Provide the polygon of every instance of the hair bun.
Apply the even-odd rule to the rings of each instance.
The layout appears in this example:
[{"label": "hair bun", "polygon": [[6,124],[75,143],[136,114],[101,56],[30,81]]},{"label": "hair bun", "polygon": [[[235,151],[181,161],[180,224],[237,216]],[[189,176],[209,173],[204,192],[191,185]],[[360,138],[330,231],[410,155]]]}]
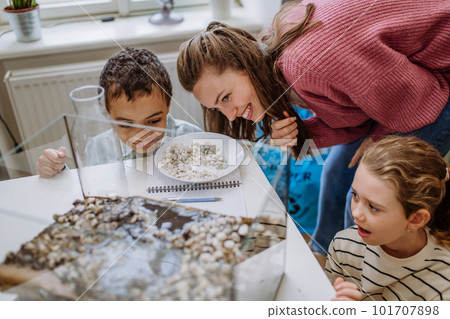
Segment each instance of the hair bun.
[{"label": "hair bun", "polygon": [[208,24],[206,31],[213,31],[222,28],[228,28],[229,26],[220,22],[216,21],[213,21]]}]

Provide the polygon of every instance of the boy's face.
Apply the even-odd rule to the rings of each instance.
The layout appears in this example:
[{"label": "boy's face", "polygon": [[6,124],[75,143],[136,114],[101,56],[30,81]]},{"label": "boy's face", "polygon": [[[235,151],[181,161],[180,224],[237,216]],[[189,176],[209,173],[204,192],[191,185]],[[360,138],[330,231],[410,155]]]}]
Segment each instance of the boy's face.
[{"label": "boy's face", "polygon": [[[159,92],[153,91],[155,93],[139,95],[132,100],[128,101],[127,96],[123,93],[116,99],[111,99],[109,105],[109,111],[113,120],[126,123],[150,126],[165,129],[167,116],[169,111],[169,106],[167,106],[164,98]],[[157,142],[164,136],[164,132],[127,126],[119,126],[118,131],[120,137],[123,142],[139,153],[146,153],[152,151],[158,144]]]}]

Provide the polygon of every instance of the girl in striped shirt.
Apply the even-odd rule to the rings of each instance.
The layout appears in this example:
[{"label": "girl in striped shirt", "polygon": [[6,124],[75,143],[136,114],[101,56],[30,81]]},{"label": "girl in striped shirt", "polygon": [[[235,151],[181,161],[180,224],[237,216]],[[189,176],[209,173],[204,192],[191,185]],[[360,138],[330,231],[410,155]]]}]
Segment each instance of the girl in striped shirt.
[{"label": "girl in striped shirt", "polygon": [[415,137],[387,137],[368,148],[364,154],[358,167],[352,185],[353,194],[351,208],[355,225],[336,234],[329,248],[326,271],[336,290],[336,300],[450,300],[450,192],[449,171],[450,167],[432,146]]}]

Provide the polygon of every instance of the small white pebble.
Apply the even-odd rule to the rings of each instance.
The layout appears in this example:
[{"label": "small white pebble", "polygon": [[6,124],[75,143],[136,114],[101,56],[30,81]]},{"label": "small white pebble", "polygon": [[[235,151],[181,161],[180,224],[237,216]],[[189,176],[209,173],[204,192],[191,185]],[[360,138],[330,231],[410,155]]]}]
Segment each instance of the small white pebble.
[{"label": "small white pebble", "polygon": [[232,232],[230,236],[231,237],[231,241],[232,240],[235,242],[240,242],[241,239],[239,234],[235,232]]},{"label": "small white pebble", "polygon": [[219,232],[216,234],[216,238],[220,241],[222,241],[226,239],[227,235],[223,232]]},{"label": "small white pebble", "polygon": [[219,228],[214,226],[215,227],[212,227],[209,229],[209,233],[214,235],[215,234],[219,231]]},{"label": "small white pebble", "polygon": [[264,232],[265,228],[264,225],[263,225],[259,223],[257,225],[256,223],[253,227],[255,231],[260,233]]},{"label": "small white pebble", "polygon": [[236,243],[232,240],[226,240],[223,245],[225,247],[223,248],[230,249],[234,248],[235,244]]},{"label": "small white pebble", "polygon": [[244,225],[241,225],[238,231],[238,234],[241,236],[246,236],[248,234],[249,230],[249,228],[247,224],[242,224]]}]

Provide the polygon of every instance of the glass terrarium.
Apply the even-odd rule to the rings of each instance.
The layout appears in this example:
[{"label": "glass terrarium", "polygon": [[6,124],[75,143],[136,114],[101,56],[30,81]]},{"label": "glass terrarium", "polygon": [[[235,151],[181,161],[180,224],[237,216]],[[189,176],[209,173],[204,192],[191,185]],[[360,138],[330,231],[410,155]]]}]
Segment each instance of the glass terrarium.
[{"label": "glass terrarium", "polygon": [[[63,115],[34,136],[0,158],[0,165],[10,178],[0,182],[0,281],[1,299],[22,300],[274,300],[285,270],[286,220],[284,201],[287,196],[288,151],[280,153],[279,169],[267,180],[259,165],[265,165],[259,153],[273,147],[267,144],[238,141],[212,133],[180,134],[173,131],[96,119],[80,115]],[[120,141],[119,159],[112,170],[110,160],[97,156],[96,161],[80,166],[75,141],[78,127],[101,126],[114,130],[116,125],[124,125],[136,130],[133,140]],[[56,149],[66,145],[67,153],[66,168],[51,178],[38,177],[35,163],[45,149]],[[83,150],[97,151],[102,147],[88,142]],[[142,144],[150,151],[142,151]],[[176,168],[182,161],[183,169]]]}]

